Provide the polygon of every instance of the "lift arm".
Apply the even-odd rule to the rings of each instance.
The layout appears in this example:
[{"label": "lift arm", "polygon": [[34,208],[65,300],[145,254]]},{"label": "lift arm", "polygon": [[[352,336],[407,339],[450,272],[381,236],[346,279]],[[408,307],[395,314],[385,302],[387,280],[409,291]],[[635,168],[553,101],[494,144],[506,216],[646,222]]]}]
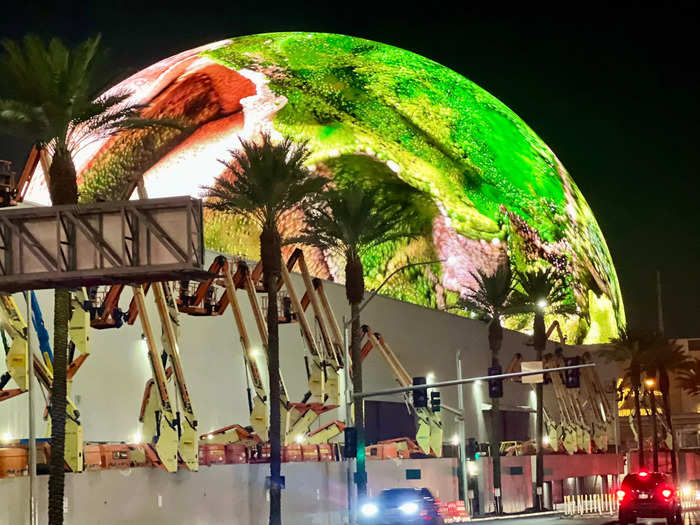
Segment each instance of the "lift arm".
[{"label": "lift arm", "polygon": [[179,354],[179,342],[171,315],[177,315],[177,308],[173,301],[173,296],[169,289],[167,294],[165,290],[170,285],[157,282],[153,284],[154,295],[164,332],[164,346],[172,364],[177,390],[182,406],[182,414],[178,413],[177,418],[179,425],[178,451],[181,458],[188,469],[196,471],[198,467],[198,444],[196,431],[197,421],[187,387]]},{"label": "lift arm", "polygon": [[164,468],[170,472],[176,472],[178,465],[178,439],[177,425],[173,413],[167,388],[167,381],[165,371],[156,345],[154,336],[148,316],[146,306],[144,292],[141,284],[133,287],[135,302],[141,322],[148,349],[148,353],[153,376],[157,389],[158,396],[150,396],[149,406],[144,417],[144,434],[148,436]]},{"label": "lift arm", "polygon": [[[239,303],[236,294],[236,286],[234,282],[229,264],[224,264],[223,269],[224,281],[227,299],[231,307],[239,334],[245,363],[249,371],[255,395],[251,395],[250,388],[248,388],[248,399],[250,415],[250,425],[258,436],[265,442],[268,438],[268,422],[266,404],[267,398],[261,376],[253,355],[253,350],[243,318]],[[237,277],[242,280],[243,273],[238,270]]]},{"label": "lift arm", "polygon": [[[416,441],[423,452],[427,454],[431,453],[437,457],[441,457],[442,441],[442,422],[439,414],[426,407],[415,407],[408,397],[408,402],[415,412],[418,422],[418,427],[416,435]],[[392,372],[398,384],[403,387],[412,386],[412,378],[403,365],[380,334],[372,331],[369,326],[363,325],[362,329],[371,346],[364,345],[367,350],[363,357],[367,355],[373,346],[377,348]]]}]

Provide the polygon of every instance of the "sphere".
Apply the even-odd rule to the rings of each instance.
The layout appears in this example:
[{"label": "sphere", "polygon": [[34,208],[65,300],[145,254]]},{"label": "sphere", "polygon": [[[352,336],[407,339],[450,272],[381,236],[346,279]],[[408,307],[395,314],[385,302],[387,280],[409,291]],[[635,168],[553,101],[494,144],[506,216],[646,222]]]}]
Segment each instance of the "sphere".
[{"label": "sphere", "polygon": [[[451,308],[474,288],[476,271],[491,272],[507,261],[520,271],[534,265],[555,265],[570,276],[572,305],[577,313],[559,318],[570,342],[599,343],[615,336],[625,321],[619,285],[606,243],[587,202],[559,160],[541,139],[503,103],[461,75],[429,59],[392,46],[344,35],[313,33],[274,33],[233,38],[193,49],[158,62],[115,86],[108,93],[128,94],[127,102],[141,104],[144,117],[174,117],[187,123],[187,129],[163,128],[124,131],[111,136],[93,137],[75,153],[82,201],[129,198],[141,178],[149,197],[184,195],[200,196],[226,169],[222,163],[240,143],[239,139],[253,139],[265,133],[309,144],[309,168],[340,183],[356,184],[369,190],[400,193],[429,202],[427,233],[417,238],[384,244],[368,251],[363,257],[367,289],[375,288],[393,271],[409,262],[440,260],[435,264],[410,268],[393,276],[381,292],[416,304],[474,316],[478,314]],[[258,227],[237,217],[205,211],[205,241],[207,248],[258,260]],[[337,256],[304,247],[311,270],[316,276],[343,282],[343,262]],[[27,193],[27,200],[49,203],[45,182],[39,166]],[[303,220],[301,211],[290,211],[280,225],[285,236],[298,232]],[[531,320],[523,316],[507,319],[506,326],[524,331],[532,327]]]}]

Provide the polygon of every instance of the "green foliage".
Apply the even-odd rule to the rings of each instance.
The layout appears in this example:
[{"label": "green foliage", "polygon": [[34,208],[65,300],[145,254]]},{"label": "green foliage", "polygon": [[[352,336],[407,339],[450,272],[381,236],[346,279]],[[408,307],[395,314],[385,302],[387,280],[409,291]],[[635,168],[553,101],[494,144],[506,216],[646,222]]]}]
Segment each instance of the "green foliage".
[{"label": "green foliage", "polygon": [[241,149],[230,150],[231,160],[220,161],[228,168],[230,173],[217,178],[213,186],[204,188],[208,198],[206,206],[212,210],[240,215],[257,223],[261,228],[272,227],[276,230],[282,214],[305,203],[322,190],[327,181],[320,177],[312,177],[306,165],[309,153],[305,144],[296,144],[287,138],[279,142],[274,141],[269,135],[265,134],[260,142],[240,140]]},{"label": "green foliage", "polygon": [[8,134],[25,137],[43,146],[74,152],[87,142],[126,129],[150,127],[155,125],[178,126],[176,122],[165,119],[153,120],[139,118],[140,106],[123,104],[129,94],[124,92],[120,93],[100,94],[101,85],[98,78],[100,36],[89,39],[72,49],[67,48],[61,41],[55,38],[46,43],[35,35],[28,35],[20,42],[5,39],[2,43],[5,53],[0,64],[0,74],[4,80],[0,94],[0,130]]}]

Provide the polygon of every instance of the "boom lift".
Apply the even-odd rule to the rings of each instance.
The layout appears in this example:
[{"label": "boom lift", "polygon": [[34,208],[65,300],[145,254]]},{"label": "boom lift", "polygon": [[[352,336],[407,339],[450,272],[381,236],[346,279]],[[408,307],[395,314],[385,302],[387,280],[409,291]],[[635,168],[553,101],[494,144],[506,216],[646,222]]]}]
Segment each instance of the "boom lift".
[{"label": "boom lift", "polygon": [[[66,411],[65,438],[65,463],[72,472],[81,472],[84,466],[83,455],[83,430],[79,412],[70,398],[70,386],[75,375],[89,353],[85,313],[80,300],[83,296],[84,290],[79,290],[72,293],[73,310],[69,324],[69,334],[70,338],[67,374],[68,385]],[[7,371],[0,379],[0,402],[27,391],[29,358],[27,340],[27,325],[12,297],[4,294],[0,298],[0,325],[4,344],[6,332],[12,340],[10,345],[5,346]],[[32,361],[38,382],[47,392],[51,393],[53,376],[50,349],[42,348],[43,361],[33,354]],[[51,431],[50,408],[44,413],[47,421],[47,436]],[[10,390],[2,390],[11,378],[19,388]],[[34,309],[35,322],[38,316],[38,303]],[[74,358],[76,347],[81,355]],[[49,344],[41,342],[40,337],[40,345]]]},{"label": "boom lift", "polygon": [[[442,422],[439,414],[426,407],[416,407],[410,402],[418,421],[418,427],[416,435],[416,440],[421,450],[425,453],[440,457],[442,452]],[[377,348],[393,373],[398,384],[402,387],[412,386],[412,378],[408,373],[389,346],[380,334],[372,331],[369,326],[363,325],[362,330],[367,339],[362,349],[362,360],[368,355],[372,348]],[[407,396],[407,400],[411,398]]]}]

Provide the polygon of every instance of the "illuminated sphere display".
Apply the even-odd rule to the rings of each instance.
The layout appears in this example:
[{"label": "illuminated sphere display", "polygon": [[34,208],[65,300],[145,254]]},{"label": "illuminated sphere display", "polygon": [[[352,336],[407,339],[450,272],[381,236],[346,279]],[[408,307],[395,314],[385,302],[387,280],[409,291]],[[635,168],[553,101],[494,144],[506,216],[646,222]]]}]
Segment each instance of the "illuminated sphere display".
[{"label": "illuminated sphere display", "polygon": [[[187,129],[163,128],[126,131],[110,137],[96,137],[75,154],[82,201],[129,198],[141,176],[149,197],[202,194],[202,185],[209,185],[226,170],[219,160],[231,157],[227,150],[238,147],[239,138],[258,138],[261,132],[308,142],[311,151],[310,168],[340,184],[354,184],[375,192],[402,193],[429,201],[426,234],[416,239],[387,244],[369,251],[363,258],[368,289],[376,286],[395,269],[410,261],[443,260],[433,265],[413,267],[395,275],[381,291],[393,297],[433,308],[448,309],[474,285],[475,270],[492,271],[507,260],[518,270],[539,264],[552,264],[568,272],[577,313],[560,319],[570,342],[600,343],[615,335],[624,322],[623,306],[615,270],[602,234],[586,201],[557,157],[523,121],[496,98],[457,73],[426,58],[395,47],[348,36],[313,33],[274,33],[234,38],[184,52],[145,68],[109,91],[130,93],[129,102],[143,104],[144,117],[176,117],[188,124]],[[206,211],[205,243],[209,249],[259,259],[258,229],[242,219]],[[343,282],[343,262],[332,255],[305,248],[307,260],[315,276]],[[25,197],[30,201],[48,203],[48,194],[40,166]],[[284,235],[296,233],[301,226],[301,212],[288,212],[281,226]],[[533,326],[526,316],[506,320],[506,326],[523,331]]]}]

